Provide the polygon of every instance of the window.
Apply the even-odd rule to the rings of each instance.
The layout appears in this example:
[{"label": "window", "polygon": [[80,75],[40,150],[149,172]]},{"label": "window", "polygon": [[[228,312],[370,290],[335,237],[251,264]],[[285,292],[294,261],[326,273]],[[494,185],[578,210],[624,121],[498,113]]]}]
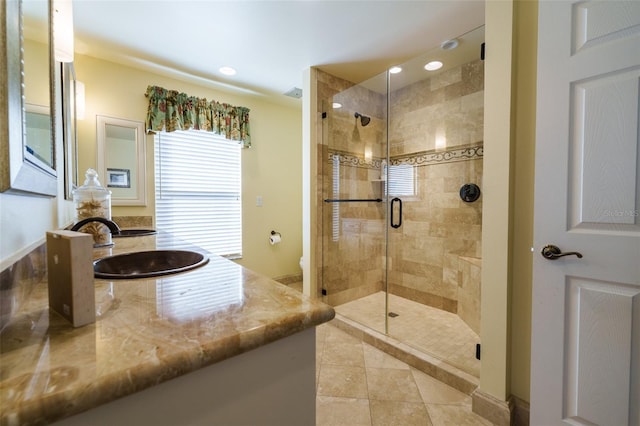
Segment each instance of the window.
[{"label": "window", "polygon": [[241,172],[241,145],[209,132],[199,131],[176,131],[171,133],[160,132],[155,137],[156,215],[157,228],[171,233],[214,254],[238,259],[242,254]]},{"label": "window", "polygon": [[389,166],[389,196],[400,196],[411,197],[416,195],[416,185],[415,169],[413,165],[407,164],[398,164]]}]

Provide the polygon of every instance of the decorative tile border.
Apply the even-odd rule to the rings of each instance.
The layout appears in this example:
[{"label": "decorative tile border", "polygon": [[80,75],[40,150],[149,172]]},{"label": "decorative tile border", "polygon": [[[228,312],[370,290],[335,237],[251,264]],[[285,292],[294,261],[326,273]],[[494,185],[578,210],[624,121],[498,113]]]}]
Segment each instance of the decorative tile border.
[{"label": "decorative tile border", "polygon": [[[423,151],[406,155],[391,157],[391,165],[407,164],[417,166],[422,166],[472,160],[483,158],[483,143],[472,146],[460,147],[442,151]],[[328,163],[333,164],[336,158],[341,165],[355,167],[373,169],[381,169],[382,158],[374,158],[368,161],[362,156],[347,152],[334,150],[329,152],[328,157]]]},{"label": "decorative tile border", "polygon": [[367,162],[364,157],[356,155],[352,153],[341,151],[331,150],[328,155],[328,163],[333,164],[336,159],[339,161],[340,165],[347,166],[363,168],[374,169],[380,169],[382,159],[378,158],[374,158]]},{"label": "decorative tile border", "polygon": [[450,149],[445,151],[424,151],[416,153],[413,153],[407,156],[399,156],[391,158],[391,164],[393,165],[406,164],[418,166],[465,161],[476,159],[481,159],[483,156],[483,144],[474,146]]}]

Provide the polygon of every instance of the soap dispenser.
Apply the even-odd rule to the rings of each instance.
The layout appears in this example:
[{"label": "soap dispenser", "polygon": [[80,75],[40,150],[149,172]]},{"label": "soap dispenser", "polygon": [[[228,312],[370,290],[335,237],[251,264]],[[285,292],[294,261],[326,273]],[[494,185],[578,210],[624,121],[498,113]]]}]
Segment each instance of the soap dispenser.
[{"label": "soap dispenser", "polygon": [[[87,218],[100,217],[111,220],[111,192],[102,186],[98,179],[98,174],[95,170],[90,168],[86,171],[84,184],[73,191],[73,199],[75,211],[75,223]],[[107,226],[99,222],[91,222],[79,229],[82,232],[92,234],[94,239],[94,247],[107,246],[112,245],[111,236],[111,232]]]}]

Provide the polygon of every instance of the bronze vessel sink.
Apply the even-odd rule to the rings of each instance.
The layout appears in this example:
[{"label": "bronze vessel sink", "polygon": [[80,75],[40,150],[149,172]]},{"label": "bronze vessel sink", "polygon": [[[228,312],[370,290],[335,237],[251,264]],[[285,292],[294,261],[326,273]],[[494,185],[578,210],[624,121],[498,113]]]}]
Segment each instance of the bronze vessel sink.
[{"label": "bronze vessel sink", "polygon": [[188,271],[202,266],[209,262],[209,258],[205,255],[198,252],[183,250],[150,250],[109,256],[93,261],[95,278],[110,279],[127,279],[146,278],[171,274]]}]

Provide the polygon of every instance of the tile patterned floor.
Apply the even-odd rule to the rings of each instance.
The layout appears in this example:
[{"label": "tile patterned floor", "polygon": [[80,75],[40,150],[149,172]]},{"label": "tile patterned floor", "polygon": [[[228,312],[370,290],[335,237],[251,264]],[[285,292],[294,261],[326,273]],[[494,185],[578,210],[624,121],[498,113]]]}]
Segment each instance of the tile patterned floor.
[{"label": "tile patterned floor", "polygon": [[[316,426],[388,425],[409,426],[413,425],[428,426],[491,426],[489,422],[471,411],[471,397],[443,383],[339,329],[333,321],[317,327],[316,384]],[[478,376],[480,364],[475,358],[475,345],[480,339],[458,316],[395,296],[390,295],[391,310],[401,315],[390,319],[391,333],[399,340],[442,359],[471,374]],[[384,293],[381,292],[337,307],[336,311],[370,328],[384,332]],[[294,283],[292,287],[302,291],[302,283]],[[438,324],[426,332],[424,324]]]},{"label": "tile patterned floor", "polygon": [[492,424],[471,411],[471,397],[452,388],[346,333],[329,322],[317,327],[316,381],[317,385],[316,400],[316,426],[392,425],[449,426],[479,426]]},{"label": "tile patterned floor", "polygon": [[[400,315],[389,318],[389,335],[400,341],[446,362],[451,365],[475,377],[479,377],[480,361],[475,358],[475,345],[480,342],[479,336],[459,317],[455,314],[431,307],[394,295],[389,295],[389,310]],[[384,333],[385,309],[385,292],[379,292],[335,307],[336,312],[375,330]]]}]

